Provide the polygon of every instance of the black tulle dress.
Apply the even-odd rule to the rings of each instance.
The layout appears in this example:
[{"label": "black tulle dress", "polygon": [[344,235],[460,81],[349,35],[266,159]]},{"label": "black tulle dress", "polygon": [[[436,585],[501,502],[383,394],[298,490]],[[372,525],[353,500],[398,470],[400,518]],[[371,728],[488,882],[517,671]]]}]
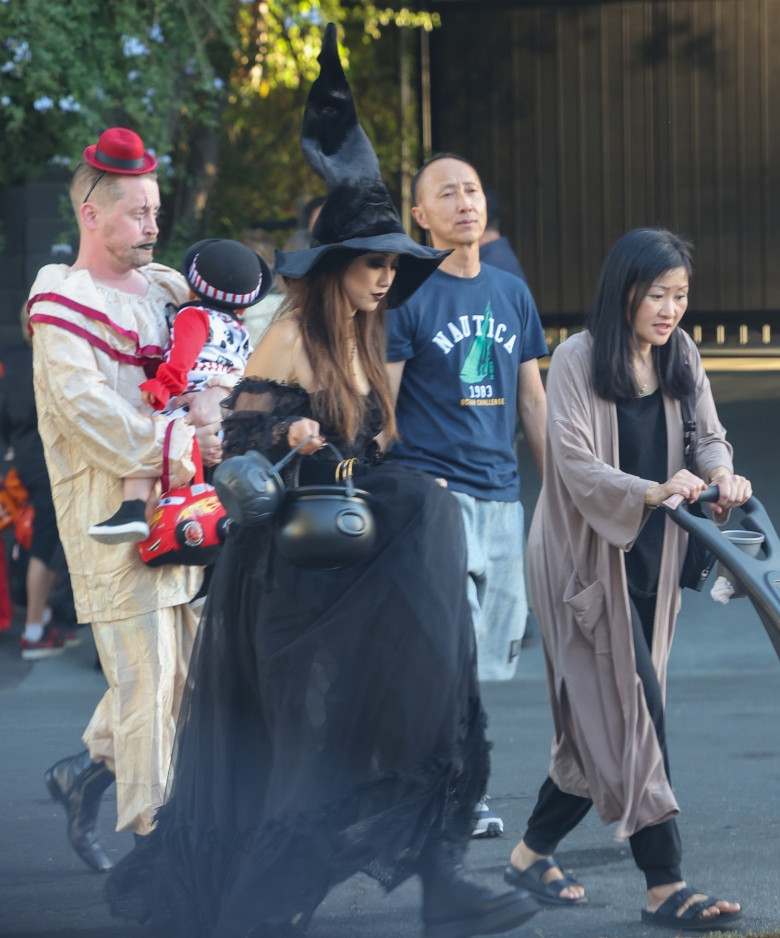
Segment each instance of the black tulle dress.
[{"label": "black tulle dress", "polygon": [[[226,456],[257,448],[275,461],[287,451],[286,434],[292,418],[313,415],[345,457],[359,457],[359,487],[369,492],[378,535],[370,558],[341,570],[313,571],[290,565],[274,553],[271,527],[233,528],[212,577],[178,727],[171,783],[156,828],[111,872],[106,891],[115,915],[150,922],[172,935],[225,937],[287,934],[291,923],[304,926],[331,886],[362,870],[390,889],[418,871],[425,843],[441,837],[464,847],[469,838],[474,806],[484,792],[488,771],[488,750],[476,676],[475,648],[466,591],[465,547],[458,502],[428,475],[377,459],[378,409],[369,403],[362,431],[353,445],[332,437],[317,412],[317,399],[298,387],[245,378],[231,399],[239,406],[225,421]],[[304,456],[300,481],[313,473],[333,480],[334,464]]]}]

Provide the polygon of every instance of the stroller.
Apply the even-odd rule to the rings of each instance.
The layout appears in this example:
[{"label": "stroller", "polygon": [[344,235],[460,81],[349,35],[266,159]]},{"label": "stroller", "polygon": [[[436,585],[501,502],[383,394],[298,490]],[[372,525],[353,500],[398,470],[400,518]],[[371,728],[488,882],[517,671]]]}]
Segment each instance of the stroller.
[{"label": "stroller", "polygon": [[[763,535],[763,544],[755,556],[751,556],[726,537],[713,521],[689,513],[683,501],[675,508],[664,508],[672,519],[692,536],[700,538],[713,553],[721,565],[721,570],[739,593],[748,596],[768,634],[776,653],[780,659],[780,540],[762,504],[754,495],[739,509],[743,514],[740,520],[744,531]],[[718,496],[717,487],[711,486],[700,496],[699,501],[716,501]]]}]

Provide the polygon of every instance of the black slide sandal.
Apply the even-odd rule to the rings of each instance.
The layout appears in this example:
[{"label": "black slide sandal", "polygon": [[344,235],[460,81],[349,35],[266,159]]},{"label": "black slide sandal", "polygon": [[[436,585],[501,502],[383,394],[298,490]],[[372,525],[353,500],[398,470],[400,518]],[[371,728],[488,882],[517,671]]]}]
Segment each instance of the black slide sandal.
[{"label": "black slide sandal", "polygon": [[545,884],[542,877],[551,869],[558,865],[553,858],[543,858],[533,863],[526,871],[521,871],[510,864],[504,872],[504,881],[515,888],[522,888],[528,891],[540,902],[544,904],[563,907],[583,904],[587,902],[586,895],[576,899],[560,897],[560,893],[564,888],[582,885],[566,874]]},{"label": "black slide sandal", "polygon": [[677,910],[692,896],[697,894],[705,895],[699,891],[687,886],[674,893],[663,902],[655,912],[642,910],[642,921],[648,924],[679,930],[693,930],[706,931],[723,928],[742,917],[742,911],[731,913],[721,913],[716,916],[702,918],[702,912],[720,900],[708,896],[691,904],[682,914],[678,915]]}]

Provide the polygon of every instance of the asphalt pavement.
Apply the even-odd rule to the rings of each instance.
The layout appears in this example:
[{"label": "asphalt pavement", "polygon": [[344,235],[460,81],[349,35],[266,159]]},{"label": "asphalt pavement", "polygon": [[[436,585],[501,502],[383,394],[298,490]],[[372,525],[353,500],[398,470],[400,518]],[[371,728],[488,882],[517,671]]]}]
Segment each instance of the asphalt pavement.
[{"label": "asphalt pavement", "polygon": [[[750,602],[742,598],[722,607],[703,594],[686,591],[670,663],[667,702],[667,729],[675,791],[682,808],[679,820],[684,847],[683,874],[695,888],[743,903],[744,918],[734,933],[748,935],[780,934],[780,663]],[[104,688],[88,629],[81,629],[82,645],[57,657],[33,663],[21,662],[18,651],[19,620],[0,640],[0,936],[48,938],[140,938],[149,932],[111,918],[102,897],[103,877],[86,869],[66,842],[64,812],[48,798],[41,775],[51,763],[80,749],[80,734]],[[520,837],[548,765],[551,726],[541,647],[538,641],[522,652],[516,679],[482,686],[494,745],[490,806],[505,820],[505,836],[472,843],[467,863],[477,879],[498,887],[512,847]],[[639,922],[645,891],[626,842],[617,842],[593,812],[562,844],[556,856],[563,867],[574,871],[588,890],[589,904],[571,909],[545,909],[513,934],[535,938],[644,938],[665,933]],[[744,371],[711,373],[721,418],[735,447],[738,469],[753,480],[755,491],[780,529],[777,437],[780,371]],[[310,938],[405,938],[420,935],[420,887],[412,880],[387,896],[367,877],[356,876],[333,891],[319,909],[310,927]],[[108,789],[100,819],[100,833],[112,857],[119,858],[132,847],[132,835],[111,830],[116,817],[113,789]],[[538,490],[526,453],[521,465],[526,482],[523,500],[529,516]]]}]

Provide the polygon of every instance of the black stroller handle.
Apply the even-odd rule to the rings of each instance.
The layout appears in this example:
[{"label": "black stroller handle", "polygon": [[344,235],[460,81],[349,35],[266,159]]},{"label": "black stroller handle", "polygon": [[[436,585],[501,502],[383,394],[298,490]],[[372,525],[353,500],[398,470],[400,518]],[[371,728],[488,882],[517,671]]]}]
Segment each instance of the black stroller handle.
[{"label": "black stroller handle", "polygon": [[[739,509],[743,514],[740,520],[743,529],[764,535],[764,542],[758,556],[752,558],[722,534],[720,529],[712,520],[695,516],[687,511],[683,501],[675,510],[664,506],[670,517],[690,535],[700,538],[728,570],[730,581],[749,597],[765,628],[780,659],[780,540],[764,507],[756,497],[752,496]],[[716,487],[712,486],[702,494],[707,496]],[[713,497],[698,499],[712,501],[717,499],[717,494]]]}]

